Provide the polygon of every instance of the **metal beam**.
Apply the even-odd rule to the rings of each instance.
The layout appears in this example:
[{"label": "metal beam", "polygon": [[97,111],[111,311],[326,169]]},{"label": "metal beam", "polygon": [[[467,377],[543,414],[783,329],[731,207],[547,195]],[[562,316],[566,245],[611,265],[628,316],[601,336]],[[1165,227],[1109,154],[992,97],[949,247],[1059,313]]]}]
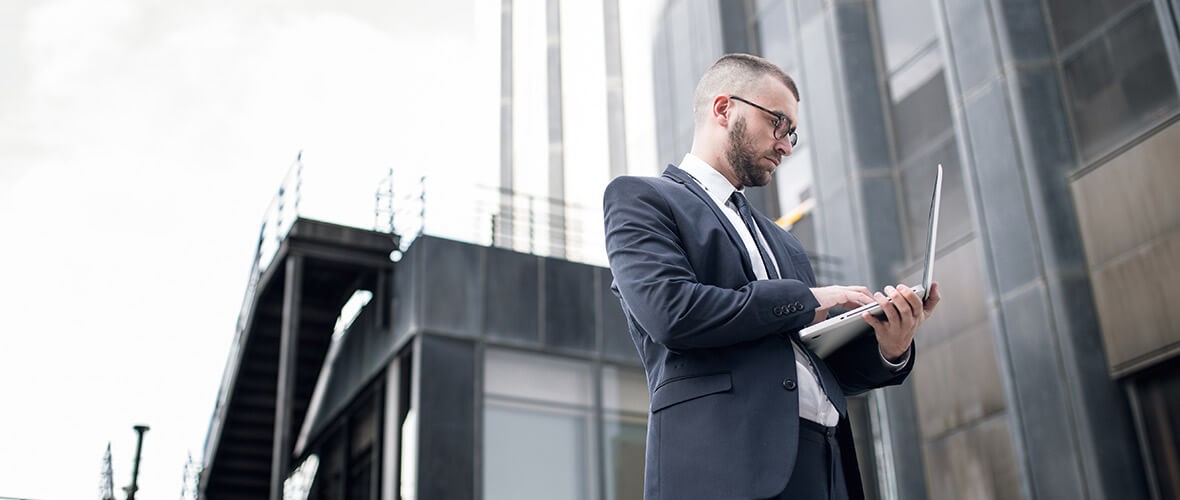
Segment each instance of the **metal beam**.
[{"label": "metal beam", "polygon": [[293,254],[286,259],[285,280],[283,300],[283,308],[275,412],[274,435],[269,499],[274,500],[282,500],[283,492],[283,484],[289,464],[291,445],[290,426],[295,384],[295,370],[297,363],[297,352],[299,328],[303,264],[303,255]]}]

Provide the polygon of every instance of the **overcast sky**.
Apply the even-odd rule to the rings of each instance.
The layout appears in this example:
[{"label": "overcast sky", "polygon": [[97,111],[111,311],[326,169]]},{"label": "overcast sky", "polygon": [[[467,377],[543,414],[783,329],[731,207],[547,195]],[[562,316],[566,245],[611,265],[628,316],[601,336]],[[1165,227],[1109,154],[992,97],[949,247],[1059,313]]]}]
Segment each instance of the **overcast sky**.
[{"label": "overcast sky", "polygon": [[[187,451],[199,460],[250,266],[263,211],[298,151],[304,150],[303,212],[307,216],[369,228],[373,222],[373,191],[389,167],[491,183],[497,178],[498,140],[498,0],[448,0],[388,2],[375,0],[204,0],[186,3],[145,0],[6,0],[0,3],[0,343],[0,495],[41,499],[96,498],[103,450],[112,443],[117,497],[129,482],[137,423],[148,424],[139,483],[142,498],[176,498]],[[633,171],[655,173],[649,61],[651,2],[620,2],[623,9],[629,146]]]}]

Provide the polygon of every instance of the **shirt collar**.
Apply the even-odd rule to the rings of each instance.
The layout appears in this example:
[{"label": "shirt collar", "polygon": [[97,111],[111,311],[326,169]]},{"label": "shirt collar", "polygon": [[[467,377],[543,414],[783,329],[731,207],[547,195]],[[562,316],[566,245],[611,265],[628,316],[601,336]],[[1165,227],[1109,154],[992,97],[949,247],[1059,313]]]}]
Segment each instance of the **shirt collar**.
[{"label": "shirt collar", "polygon": [[734,191],[738,191],[744,194],[743,190],[736,190],[730,182],[719,172],[703,160],[688,152],[678,167],[689,174],[708,194],[718,206],[725,206]]}]

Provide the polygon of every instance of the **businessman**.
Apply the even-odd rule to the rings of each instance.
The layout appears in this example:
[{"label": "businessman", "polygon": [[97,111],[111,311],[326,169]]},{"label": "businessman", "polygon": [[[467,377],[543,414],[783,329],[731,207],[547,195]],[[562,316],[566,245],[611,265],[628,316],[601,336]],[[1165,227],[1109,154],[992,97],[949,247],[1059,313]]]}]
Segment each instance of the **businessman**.
[{"label": "businessman", "polygon": [[[902,382],[914,364],[913,334],[940,301],[936,284],[925,302],[903,284],[872,294],[862,286],[816,286],[813,272],[800,242],[747,204],[744,189],[768,184],[783,157],[790,155],[797,138],[799,92],[793,80],[774,64],[752,55],[733,54],[722,57],[702,76],[694,95],[695,125],[693,147],[678,166],[668,166],[660,177],[619,177],[604,192],[606,244],[616,292],[627,316],[630,333],[645,366],[650,394],[645,481],[646,499],[749,499],[753,498],[828,499],[863,498],[847,415],[846,396]],[[799,329],[822,320],[833,307],[854,307],[874,301],[884,307],[884,319],[865,316],[873,331],[821,360],[798,340]]]}]

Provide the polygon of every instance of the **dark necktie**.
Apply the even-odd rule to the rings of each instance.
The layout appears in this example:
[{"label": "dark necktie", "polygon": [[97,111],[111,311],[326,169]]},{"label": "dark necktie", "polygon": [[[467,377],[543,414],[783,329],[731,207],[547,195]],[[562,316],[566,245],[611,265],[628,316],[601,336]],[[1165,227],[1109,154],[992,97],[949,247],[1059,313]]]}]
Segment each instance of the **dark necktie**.
[{"label": "dark necktie", "polygon": [[[735,191],[729,199],[737,208],[744,223],[754,239],[760,255],[770,279],[779,279],[780,275],[774,265],[767,250],[759,239],[751,209],[748,202],[742,193]],[[809,368],[821,389],[826,396],[827,392],[823,378],[818,369],[818,364],[812,352],[803,346],[797,331],[791,331],[788,337],[804,355],[808,362]]]},{"label": "dark necktie", "polygon": [[771,279],[779,279],[780,275],[774,265],[769,253],[759,237],[759,233],[756,226],[749,203],[741,192],[735,190],[729,199],[737,209],[745,225],[753,238],[767,273],[767,276]]}]

